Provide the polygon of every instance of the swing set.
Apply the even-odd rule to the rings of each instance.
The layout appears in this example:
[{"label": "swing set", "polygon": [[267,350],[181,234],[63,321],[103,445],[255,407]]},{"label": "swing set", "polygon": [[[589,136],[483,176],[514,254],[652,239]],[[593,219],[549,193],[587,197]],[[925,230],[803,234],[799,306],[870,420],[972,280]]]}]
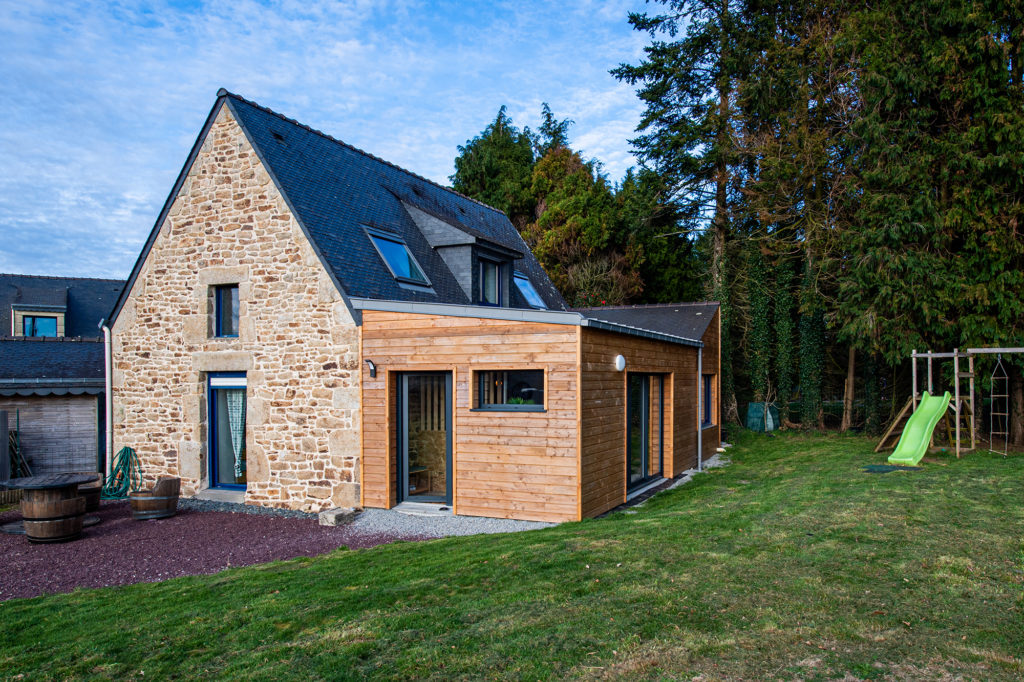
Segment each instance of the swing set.
[{"label": "swing set", "polygon": [[[1003,348],[972,348],[942,353],[912,351],[912,395],[886,431],[875,450],[876,453],[894,448],[902,433],[903,427],[918,406],[920,399],[918,391],[918,359],[926,360],[928,394],[935,395],[933,361],[953,359],[953,398],[948,405],[945,425],[949,443],[954,446],[957,458],[965,451],[976,450],[977,444],[975,389],[975,360],[977,356],[996,356],[996,363],[990,376],[989,451],[1007,456],[1009,441],[1010,398],[1008,372],[1003,360],[1003,355],[1024,354],[1024,347]],[[966,395],[961,392],[961,379],[968,381]],[[950,411],[953,416],[953,426],[949,422]],[[967,370],[962,372],[964,359]],[[970,446],[966,442],[968,434]]]}]

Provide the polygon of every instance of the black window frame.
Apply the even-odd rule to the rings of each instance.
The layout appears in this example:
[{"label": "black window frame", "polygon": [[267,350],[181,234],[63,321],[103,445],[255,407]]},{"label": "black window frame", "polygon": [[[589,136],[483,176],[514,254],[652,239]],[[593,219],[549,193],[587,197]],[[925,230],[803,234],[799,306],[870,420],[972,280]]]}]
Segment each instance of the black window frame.
[{"label": "black window frame", "polygon": [[[476,394],[475,407],[470,411],[515,412],[545,412],[547,396],[546,387],[546,369],[542,368],[533,367],[527,368],[508,369],[504,368],[475,370],[476,378]],[[484,397],[486,393],[484,385],[488,379],[488,375],[499,372],[504,374],[503,383],[506,387],[510,382],[507,374],[519,372],[540,372],[542,389],[543,398],[539,404],[491,403],[484,403]]]},{"label": "black window frame", "polygon": [[[55,315],[37,314],[28,314],[22,313],[22,336],[30,338],[59,338],[59,317]],[[35,333],[27,333],[26,325],[28,325],[31,319],[32,331],[35,332],[36,323],[35,321],[40,319],[53,320],[53,335],[43,335]]]},{"label": "black window frame", "polygon": [[[409,247],[407,242],[398,234],[368,227],[363,227],[372,246],[392,276],[397,282],[423,288],[431,288],[432,284],[424,269]],[[389,261],[377,243],[377,239],[397,244],[402,246],[411,262],[422,276],[422,280],[397,274]]]},{"label": "black window frame", "polygon": [[[214,286],[214,334],[216,338],[238,338],[239,334],[240,312],[239,296],[238,293],[239,287],[238,283],[229,283]],[[224,294],[234,292],[234,296],[230,299],[234,308],[235,326],[234,333],[225,333],[223,324],[224,316]]]},{"label": "black window frame", "polygon": [[[480,256],[478,259],[478,305],[493,307],[502,307],[507,297],[505,290],[505,281],[507,263],[496,259]],[[496,291],[497,301],[493,303],[486,300],[484,294],[484,268],[487,266],[495,266]]]}]

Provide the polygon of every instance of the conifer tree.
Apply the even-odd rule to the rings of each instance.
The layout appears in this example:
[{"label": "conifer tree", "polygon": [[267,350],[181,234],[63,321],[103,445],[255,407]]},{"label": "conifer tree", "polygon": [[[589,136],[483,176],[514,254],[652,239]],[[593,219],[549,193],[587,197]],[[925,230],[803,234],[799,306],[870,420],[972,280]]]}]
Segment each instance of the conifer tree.
[{"label": "conifer tree", "polygon": [[449,178],[455,190],[505,212],[513,224],[520,230],[533,218],[536,204],[530,192],[534,162],[533,138],[529,130],[520,131],[506,114],[506,107],[502,106],[493,122],[486,127],[482,133],[458,148],[459,154],[455,160],[455,173]]}]

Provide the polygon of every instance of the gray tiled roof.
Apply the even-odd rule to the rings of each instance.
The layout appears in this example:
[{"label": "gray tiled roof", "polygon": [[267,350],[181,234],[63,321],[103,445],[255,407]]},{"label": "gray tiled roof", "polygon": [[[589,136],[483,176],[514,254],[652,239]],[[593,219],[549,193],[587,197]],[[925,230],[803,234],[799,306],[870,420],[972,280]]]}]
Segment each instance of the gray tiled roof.
[{"label": "gray tiled roof", "polygon": [[[223,97],[324,258],[349,296],[381,299],[449,303],[471,303],[438,253],[432,249],[405,207],[406,203],[485,240],[523,254],[514,267],[527,274],[550,308],[564,308],[562,299],[505,214],[237,96],[225,92]],[[415,291],[399,286],[377,254],[364,231],[364,225],[395,233],[403,238],[433,284],[434,292]],[[514,301],[520,307],[528,307],[525,301]]]},{"label": "gray tiled roof", "polygon": [[0,395],[21,395],[61,393],[101,393],[104,383],[104,343],[96,340],[25,338],[2,338],[0,342]]},{"label": "gray tiled roof", "polygon": [[[205,125],[175,185],[133,271],[128,287],[134,280],[179,189],[221,107],[226,106],[245,133],[322,260],[347,298],[458,304],[472,303],[442,258],[419,229],[407,206],[420,210],[465,232],[476,244],[495,246],[523,256],[514,260],[515,269],[527,275],[550,309],[563,310],[566,304],[512,224],[503,213],[222,89]],[[364,230],[367,226],[395,234],[404,240],[432,284],[432,290],[399,285],[381,259]],[[517,290],[511,291],[513,307],[530,307]],[[127,291],[127,287],[111,316],[117,315]]]},{"label": "gray tiled roof", "polygon": [[684,303],[584,308],[571,309],[589,318],[665,334],[696,340],[700,340],[710,324],[720,304],[712,302]]},{"label": "gray tiled roof", "polygon": [[94,338],[102,336],[97,324],[109,313],[124,285],[124,280],[61,277],[10,274],[0,274],[0,337],[12,334],[11,322],[12,306],[45,306],[53,308],[64,307],[65,319],[65,336]]}]

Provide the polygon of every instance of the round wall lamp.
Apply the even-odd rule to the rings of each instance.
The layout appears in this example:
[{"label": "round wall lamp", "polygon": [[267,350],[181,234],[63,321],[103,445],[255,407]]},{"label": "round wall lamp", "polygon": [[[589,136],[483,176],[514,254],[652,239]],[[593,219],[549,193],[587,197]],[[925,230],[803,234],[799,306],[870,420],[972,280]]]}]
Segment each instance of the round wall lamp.
[{"label": "round wall lamp", "polygon": [[615,357],[614,362],[614,366],[616,370],[620,372],[624,371],[626,364],[626,360],[624,356],[620,354]]}]

